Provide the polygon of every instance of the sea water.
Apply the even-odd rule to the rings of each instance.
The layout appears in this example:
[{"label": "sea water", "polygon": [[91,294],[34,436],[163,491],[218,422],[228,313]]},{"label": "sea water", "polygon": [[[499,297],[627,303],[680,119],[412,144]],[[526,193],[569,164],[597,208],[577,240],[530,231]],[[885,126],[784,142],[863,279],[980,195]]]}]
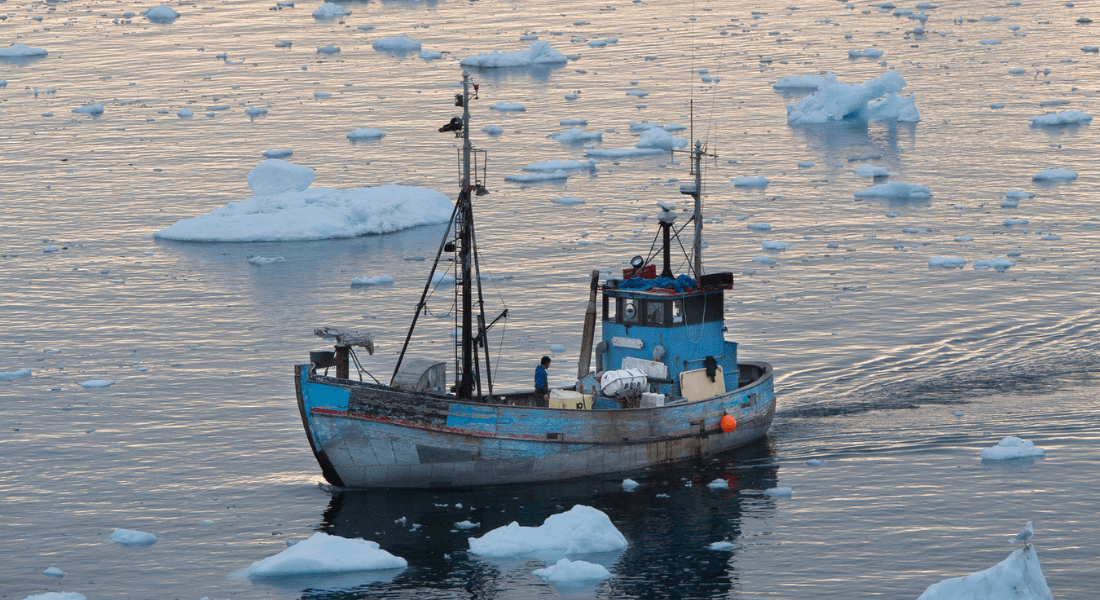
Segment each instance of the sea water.
[{"label": "sea water", "polygon": [[[0,316],[0,373],[32,373],[0,381],[0,597],[20,599],[49,591],[78,591],[89,598],[548,597],[562,592],[532,574],[545,560],[483,560],[467,553],[467,538],[515,521],[532,526],[579,503],[604,510],[631,543],[620,555],[599,558],[614,577],[570,594],[606,597],[911,597],[939,580],[988,568],[1013,550],[1004,540],[1032,519],[1043,572],[1057,598],[1087,598],[1097,587],[1096,334],[1098,144],[1088,123],[1038,127],[1029,120],[1053,110],[1096,113],[1100,78],[1087,6],[983,1],[928,9],[924,22],[880,7],[830,2],[788,7],[738,2],[531,5],[448,1],[346,2],[344,18],[315,19],[320,3],[178,2],[176,20],[152,22],[139,14],[153,5],[86,2],[0,5],[0,47],[21,43],[49,54],[0,59]],[[445,228],[438,224],[356,238],[297,242],[193,243],[159,240],[156,231],[252,195],[245,177],[274,148],[286,160],[315,169],[313,187],[422,186],[456,196],[457,139],[435,131],[461,111],[452,104],[465,56],[529,48],[534,36],[570,58],[566,64],[475,70],[474,145],[488,151],[486,195],[474,201],[488,318],[510,311],[490,334],[497,387],[527,389],[540,355],[551,354],[550,385],[573,382],[590,271],[613,274],[654,243],[658,200],[689,208],[678,186],[690,178],[684,154],[611,158],[548,182],[505,182],[540,160],[587,161],[586,148],[552,139],[573,126],[601,135],[591,150],[634,149],[645,123],[694,125],[671,136],[705,143],[705,269],[735,273],[725,318],[742,358],[773,363],[780,411],[767,441],[716,460],[562,484],[441,492],[336,491],[326,488],[304,437],[294,398],[292,368],[326,345],[311,332],[322,325],[370,330],[378,352],[360,358],[371,375],[388,379]],[[855,119],[790,126],[786,110],[812,90],[772,88],[781,77],[834,75],[846,85],[875,80],[891,69],[903,77],[920,121]],[[410,563],[405,571],[255,584],[235,574],[317,531],[371,540]],[[435,285],[409,353],[453,362],[453,289]],[[1045,459],[982,464],[979,452],[1011,434],[1047,449]],[[892,181],[927,188],[931,196],[858,197],[855,192]],[[374,41],[404,35],[441,56],[374,50]],[[157,534],[153,545],[134,549],[106,541],[116,528]],[[1047,168],[1075,171],[1075,180],[1032,181]],[[886,181],[853,174],[865,164],[889,170]],[[348,132],[379,128],[384,137],[351,141]],[[767,178],[767,185],[733,186],[738,177]],[[775,487],[791,487],[791,498],[763,496]],[[463,520],[482,524],[474,533],[454,527]],[[1005,201],[1012,188],[1035,195]],[[881,56],[848,57],[871,48]]]}]

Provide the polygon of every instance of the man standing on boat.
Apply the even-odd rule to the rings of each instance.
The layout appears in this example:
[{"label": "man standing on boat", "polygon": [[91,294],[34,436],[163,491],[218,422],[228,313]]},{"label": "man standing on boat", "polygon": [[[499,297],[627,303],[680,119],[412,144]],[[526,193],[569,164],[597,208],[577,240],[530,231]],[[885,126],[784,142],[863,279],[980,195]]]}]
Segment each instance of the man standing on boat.
[{"label": "man standing on boat", "polygon": [[539,406],[544,407],[548,407],[549,392],[547,370],[551,363],[551,358],[547,356],[543,356],[540,363],[535,370],[535,391]]}]

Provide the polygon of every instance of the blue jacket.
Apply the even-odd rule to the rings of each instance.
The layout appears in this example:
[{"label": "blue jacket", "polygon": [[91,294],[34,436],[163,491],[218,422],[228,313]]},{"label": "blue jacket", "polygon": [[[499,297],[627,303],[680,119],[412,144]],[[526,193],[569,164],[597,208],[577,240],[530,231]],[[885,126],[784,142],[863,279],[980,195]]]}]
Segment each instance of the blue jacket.
[{"label": "blue jacket", "polygon": [[540,364],[536,367],[535,374],[535,381],[534,381],[536,389],[543,389],[548,388],[547,373],[543,366]]}]

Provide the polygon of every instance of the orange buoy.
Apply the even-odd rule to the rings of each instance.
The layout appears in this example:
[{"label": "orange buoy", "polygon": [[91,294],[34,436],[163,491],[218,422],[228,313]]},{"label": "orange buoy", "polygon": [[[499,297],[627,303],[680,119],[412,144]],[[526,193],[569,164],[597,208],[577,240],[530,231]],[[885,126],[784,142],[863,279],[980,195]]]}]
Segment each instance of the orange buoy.
[{"label": "orange buoy", "polygon": [[720,421],[720,426],[723,432],[729,433],[735,431],[737,427],[736,419],[732,416],[727,414],[722,417]]}]

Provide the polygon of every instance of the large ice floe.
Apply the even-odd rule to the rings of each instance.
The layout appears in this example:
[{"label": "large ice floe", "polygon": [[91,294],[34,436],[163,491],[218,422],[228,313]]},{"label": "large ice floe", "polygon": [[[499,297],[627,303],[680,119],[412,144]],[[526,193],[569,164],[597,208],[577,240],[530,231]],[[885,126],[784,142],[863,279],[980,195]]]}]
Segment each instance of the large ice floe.
[{"label": "large ice floe", "polygon": [[1013,436],[1009,436],[1004,438],[995,446],[983,449],[980,453],[980,458],[984,461],[997,461],[1041,457],[1045,457],[1045,450],[1034,445],[1032,441]]},{"label": "large ice floe", "polygon": [[891,182],[885,184],[875,185],[863,190],[855,192],[855,197],[913,198],[927,198],[931,196],[931,191],[924,186],[902,182]]},{"label": "large ice floe", "polygon": [[537,65],[563,64],[567,62],[566,56],[560,52],[552,48],[548,42],[542,41],[536,41],[526,50],[521,50],[509,52],[497,51],[488,52],[466,57],[459,62],[463,66],[471,66],[489,68],[526,67]]},{"label": "large ice floe", "polygon": [[1029,119],[1032,124],[1036,126],[1056,126],[1087,123],[1091,121],[1092,117],[1087,113],[1075,110],[1068,110],[1060,113],[1050,112],[1040,116],[1034,116]]},{"label": "large ice floe", "polygon": [[488,557],[503,557],[533,554],[548,556],[556,556],[618,551],[626,548],[629,542],[611,522],[608,516],[600,510],[582,505],[576,505],[570,511],[549,516],[542,525],[537,527],[523,527],[516,522],[495,529],[478,538],[469,538],[470,554]]},{"label": "large ice floe", "polygon": [[951,578],[929,586],[917,600],[1001,600],[1005,599],[1022,600],[1054,600],[1043,574],[1033,546],[1029,544],[1023,548],[1016,550],[1003,561],[988,569],[962,577]]},{"label": "large ice floe", "polygon": [[440,192],[425,188],[391,185],[343,190],[328,188],[310,188],[314,170],[277,159],[267,159],[252,170],[247,178],[254,196],[241,201],[230,203],[201,216],[183,220],[154,234],[156,238],[186,241],[224,242],[295,241],[354,237],[369,234],[387,233],[421,225],[447,222],[453,210],[450,200]]},{"label": "large ice floe", "polygon": [[561,558],[557,563],[551,566],[531,572],[548,583],[563,585],[581,585],[587,583],[602,581],[611,577],[611,573],[601,565],[580,560],[571,562],[568,558]]},{"label": "large ice floe", "polygon": [[[904,78],[895,71],[888,71],[876,79],[865,81],[861,84],[846,84],[838,81],[834,73],[826,73],[816,91],[799,102],[787,106],[788,122],[797,125],[826,123],[851,118],[857,118],[916,122],[920,120],[912,95],[905,97],[896,95],[906,84]],[[883,96],[887,96],[876,102],[871,102]]]},{"label": "large ice floe", "polygon": [[46,56],[49,52],[44,49],[30,47],[21,43],[17,43],[7,48],[0,48],[0,58],[25,58],[39,56]]},{"label": "large ice floe", "polygon": [[333,574],[381,570],[403,569],[407,567],[407,561],[384,550],[375,542],[359,539],[350,539],[319,532],[275,555],[256,562],[244,570],[244,575],[250,579],[285,578],[324,574]]}]

